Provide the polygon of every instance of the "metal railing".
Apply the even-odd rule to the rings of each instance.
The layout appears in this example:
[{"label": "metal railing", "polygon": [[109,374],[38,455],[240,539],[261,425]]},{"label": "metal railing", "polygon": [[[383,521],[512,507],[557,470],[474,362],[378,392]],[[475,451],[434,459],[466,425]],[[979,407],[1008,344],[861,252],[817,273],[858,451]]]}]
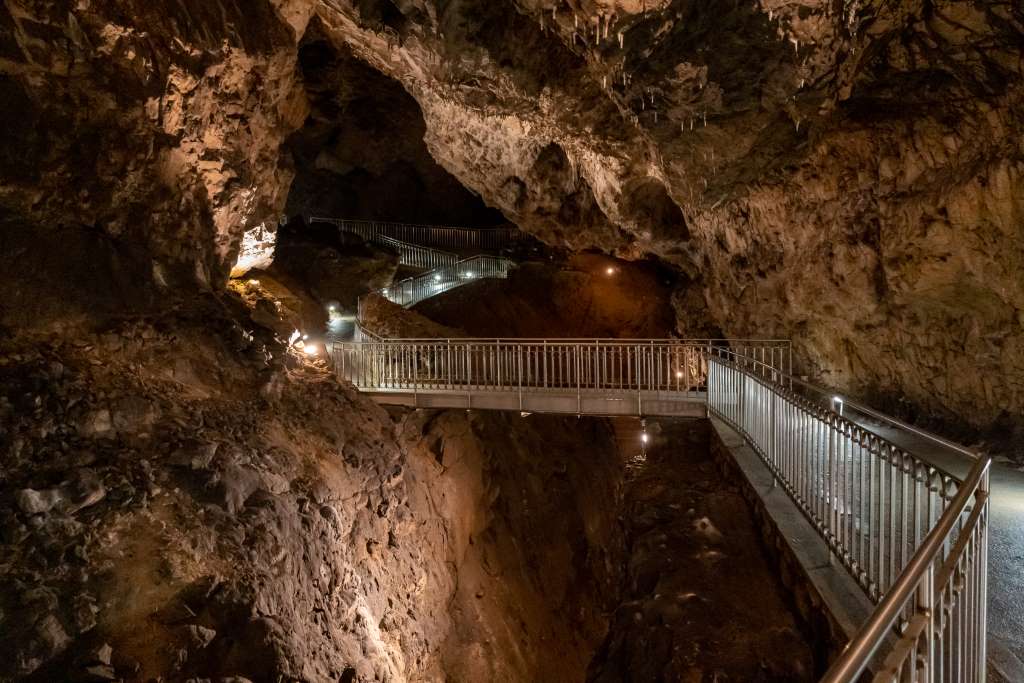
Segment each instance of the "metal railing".
[{"label": "metal railing", "polygon": [[365,240],[370,241],[382,236],[400,240],[404,242],[450,249],[471,249],[500,250],[524,239],[525,235],[516,227],[475,228],[452,226],[443,226],[376,221],[354,220],[319,217],[310,217],[310,223],[325,223],[334,225],[341,230],[359,235]]},{"label": "metal railing", "polygon": [[446,266],[454,266],[461,258],[454,253],[410,243],[381,235],[374,238],[373,242],[395,250],[399,255],[399,261],[400,265],[424,269],[434,269]]},{"label": "metal railing", "polygon": [[[874,665],[875,681],[983,681],[985,676],[985,613],[988,511],[988,459],[958,448],[976,458],[975,467],[963,482],[848,419],[831,407],[832,397],[766,363],[722,349],[714,349],[709,360],[708,410],[738,429],[822,537],[832,553],[877,606],[874,614],[823,680],[835,683],[857,680],[878,652],[885,657]],[[865,412],[949,447],[950,443],[865,408]],[[800,391],[826,397],[822,402],[809,398]]]},{"label": "metal railing", "polygon": [[[483,255],[477,255],[403,280],[373,292],[395,303],[408,308],[424,300],[478,280],[492,278],[505,279],[516,263],[508,258]],[[363,300],[361,297],[358,306],[360,320],[363,312]]]},{"label": "metal railing", "polygon": [[[377,340],[334,344],[332,355],[338,376],[362,389],[416,391],[533,391],[696,393],[706,388],[709,350],[725,340],[633,340],[611,339],[568,340],[524,339],[431,339]],[[789,342],[782,340],[748,340],[740,343],[744,349],[781,367],[788,367],[791,357]]]}]

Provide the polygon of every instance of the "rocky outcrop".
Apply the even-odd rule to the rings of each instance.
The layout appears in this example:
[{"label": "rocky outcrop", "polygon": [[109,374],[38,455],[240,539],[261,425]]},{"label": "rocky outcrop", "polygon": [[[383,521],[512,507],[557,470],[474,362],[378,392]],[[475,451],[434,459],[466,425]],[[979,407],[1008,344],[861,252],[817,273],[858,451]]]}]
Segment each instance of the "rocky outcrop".
[{"label": "rocky outcrop", "polygon": [[621,540],[615,518],[620,468],[613,440],[601,421],[414,412],[394,417],[332,378],[322,366],[287,354],[260,326],[253,328],[236,302],[207,300],[198,307],[60,342],[24,338],[0,348],[0,579],[6,588],[0,595],[0,677],[33,680],[185,680],[205,678],[265,681],[445,680],[448,674],[462,680],[579,680],[606,624],[605,615],[615,595]]}]

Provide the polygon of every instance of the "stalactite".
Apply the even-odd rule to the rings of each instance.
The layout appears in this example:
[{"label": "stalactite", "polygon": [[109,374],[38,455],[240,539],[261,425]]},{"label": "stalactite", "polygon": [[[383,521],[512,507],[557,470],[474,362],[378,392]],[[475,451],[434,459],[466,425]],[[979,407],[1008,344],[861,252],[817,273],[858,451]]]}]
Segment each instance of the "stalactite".
[{"label": "stalactite", "polygon": [[624,32],[620,31],[618,33],[618,37],[619,47],[620,49],[624,49]]}]

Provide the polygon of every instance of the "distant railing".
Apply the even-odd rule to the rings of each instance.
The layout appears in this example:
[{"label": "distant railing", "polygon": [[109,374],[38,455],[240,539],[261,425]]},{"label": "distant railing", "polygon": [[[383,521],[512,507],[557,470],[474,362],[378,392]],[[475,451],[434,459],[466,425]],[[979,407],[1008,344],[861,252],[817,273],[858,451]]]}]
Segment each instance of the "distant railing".
[{"label": "distant railing", "polygon": [[424,269],[433,269],[445,266],[452,266],[459,261],[459,256],[454,253],[413,244],[385,236],[378,236],[373,241],[378,244],[391,248],[399,254],[399,261],[400,265]]},{"label": "distant railing", "polygon": [[344,231],[356,234],[368,241],[373,240],[380,236],[393,238],[404,242],[447,249],[469,249],[500,250],[524,239],[525,235],[518,228],[512,227],[478,228],[413,224],[392,222],[355,220],[318,217],[312,217],[309,222],[332,224]]},{"label": "distant railing", "polygon": [[[799,393],[822,394],[812,387],[789,377],[777,367],[724,349],[715,349],[709,359],[708,410],[739,430],[821,535],[832,552],[877,607],[875,613],[823,680],[833,683],[855,682],[878,652],[874,668],[876,681],[985,681],[988,499],[988,459],[971,454],[978,461],[963,482],[855,423],[832,408],[844,403],[827,399],[820,402]],[[944,445],[948,443],[908,425],[899,425]],[[900,424],[867,408],[869,414]]]},{"label": "distant railing", "polygon": [[[514,261],[501,257],[478,255],[403,280],[373,292],[401,306],[409,307],[426,299],[479,280],[493,278],[506,279],[510,270],[516,265]],[[358,306],[358,317],[362,321],[364,309],[364,298],[360,298]]]}]

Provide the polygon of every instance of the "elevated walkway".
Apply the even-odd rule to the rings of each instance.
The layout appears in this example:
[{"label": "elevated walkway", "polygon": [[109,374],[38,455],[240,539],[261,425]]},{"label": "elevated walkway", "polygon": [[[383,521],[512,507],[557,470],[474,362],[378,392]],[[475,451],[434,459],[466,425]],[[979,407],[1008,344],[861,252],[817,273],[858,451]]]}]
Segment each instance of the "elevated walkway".
[{"label": "elevated walkway", "polygon": [[[336,374],[379,402],[423,408],[495,409],[584,415],[711,416],[734,429],[820,540],[818,549],[805,553],[843,571],[865,610],[845,612],[846,627],[860,620],[853,640],[822,680],[831,683],[853,683],[870,667],[876,681],[981,682],[986,678],[990,459],[888,418],[886,424],[967,454],[969,463],[954,474],[866,425],[843,416],[843,409],[857,406],[825,392],[811,392],[791,375],[791,350],[788,340],[383,339],[361,331],[352,343],[334,344],[331,354]],[[865,409],[873,418],[886,417]]]}]

